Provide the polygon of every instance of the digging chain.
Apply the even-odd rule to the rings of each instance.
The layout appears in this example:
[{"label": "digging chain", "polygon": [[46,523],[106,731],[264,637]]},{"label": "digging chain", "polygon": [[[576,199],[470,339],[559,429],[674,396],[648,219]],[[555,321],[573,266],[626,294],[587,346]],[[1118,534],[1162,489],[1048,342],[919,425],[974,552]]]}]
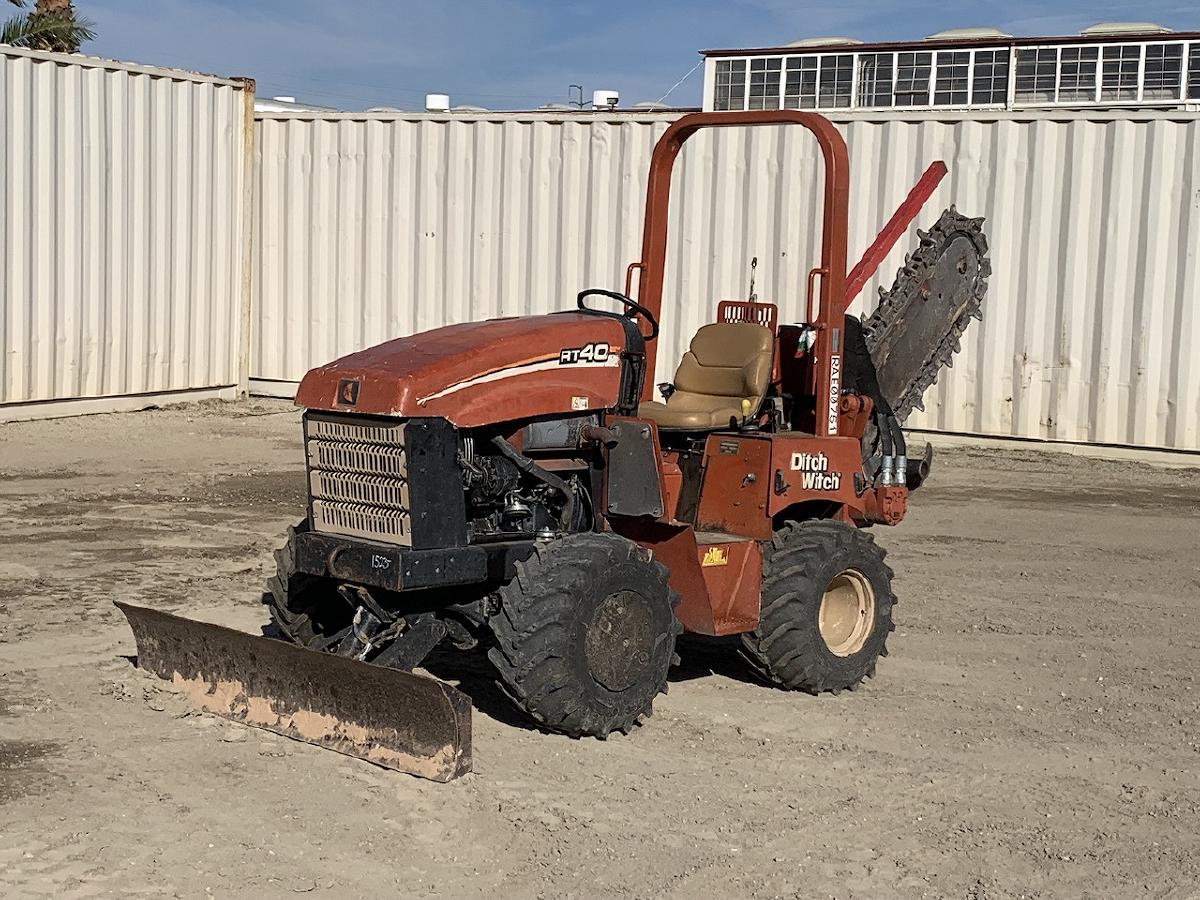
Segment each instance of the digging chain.
[{"label": "digging chain", "polygon": [[[887,397],[899,421],[903,422],[914,408],[924,410],[922,398],[926,390],[936,382],[941,368],[953,366],[952,357],[960,348],[960,340],[972,317],[982,319],[981,305],[987,290],[987,279],[991,272],[987,240],[982,231],[983,219],[963,216],[951,205],[928,232],[918,229],[919,247],[907,255],[890,290],[879,289],[880,301],[874,313],[863,321],[864,335],[868,348],[882,370],[884,366],[898,367],[900,377],[893,382],[904,386]],[[932,286],[945,286],[965,276],[973,279],[960,306],[946,309],[946,320],[942,338],[933,348],[907,345],[901,338],[922,308],[917,301],[929,300]],[[947,253],[964,239],[977,262],[977,271],[971,274],[972,266],[961,257],[956,260]],[[886,341],[890,350],[886,361],[879,360],[875,349]]]}]

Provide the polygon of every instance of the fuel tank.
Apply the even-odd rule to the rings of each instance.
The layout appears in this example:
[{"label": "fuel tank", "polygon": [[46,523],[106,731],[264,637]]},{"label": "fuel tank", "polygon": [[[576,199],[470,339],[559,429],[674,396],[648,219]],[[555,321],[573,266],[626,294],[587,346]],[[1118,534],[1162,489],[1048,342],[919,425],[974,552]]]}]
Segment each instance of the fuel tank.
[{"label": "fuel tank", "polygon": [[613,408],[619,397],[621,354],[626,344],[626,332],[619,319],[580,312],[566,312],[547,315],[489,320],[449,326],[389,341],[309,371],[301,383],[294,403],[304,408],[399,417],[443,417],[462,428],[546,415]]}]

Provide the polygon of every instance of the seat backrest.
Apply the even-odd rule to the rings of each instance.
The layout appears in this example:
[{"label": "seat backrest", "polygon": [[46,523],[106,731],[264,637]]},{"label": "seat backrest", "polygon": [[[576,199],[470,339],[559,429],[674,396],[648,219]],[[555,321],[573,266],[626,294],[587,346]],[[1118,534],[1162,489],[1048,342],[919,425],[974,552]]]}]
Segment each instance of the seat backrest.
[{"label": "seat backrest", "polygon": [[699,328],[677,370],[674,381],[676,391],[722,397],[755,399],[764,396],[769,385],[774,349],[773,333],[767,328],[757,323],[740,322],[710,324]]}]

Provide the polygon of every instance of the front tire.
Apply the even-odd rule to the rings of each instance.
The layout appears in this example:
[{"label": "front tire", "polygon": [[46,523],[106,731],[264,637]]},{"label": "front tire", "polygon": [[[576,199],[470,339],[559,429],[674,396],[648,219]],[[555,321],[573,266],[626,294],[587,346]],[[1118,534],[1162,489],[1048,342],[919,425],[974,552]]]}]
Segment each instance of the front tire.
[{"label": "front tire", "polygon": [[758,629],[743,636],[742,653],[759,675],[779,687],[813,693],[856,688],[864,678],[874,676],[878,657],[886,654],[886,638],[893,629],[892,609],[896,599],[891,587],[893,572],[884,562],[885,553],[867,532],[836,521],[818,520],[783,525],[764,549],[761,611]]},{"label": "front tire", "polygon": [[295,564],[295,541],[297,533],[310,530],[306,520],[288,528],[286,544],[274,551],[276,573],[268,581],[262,600],[270,615],[270,624],[263,629],[268,635],[311,649],[326,649],[349,627],[353,612],[337,592],[335,580],[297,572]]},{"label": "front tire", "polygon": [[496,641],[488,654],[499,675],[498,685],[520,709],[545,728],[575,737],[589,735],[604,738],[613,731],[625,733],[652,713],[653,698],[666,689],[668,670],[673,660],[676,637],[682,629],[673,614],[678,599],[669,588],[667,569],[634,543],[609,532],[570,535],[538,546],[532,556],[516,564],[516,576],[499,591],[500,609],[489,620]]}]

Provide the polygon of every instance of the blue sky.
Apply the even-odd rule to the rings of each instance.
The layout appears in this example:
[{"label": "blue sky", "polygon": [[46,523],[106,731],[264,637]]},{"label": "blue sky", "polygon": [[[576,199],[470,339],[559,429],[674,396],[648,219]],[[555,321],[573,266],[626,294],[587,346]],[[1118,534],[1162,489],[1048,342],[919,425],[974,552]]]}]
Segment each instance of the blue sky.
[{"label": "blue sky", "polygon": [[[1178,30],[1200,30],[1200,8],[1194,0],[1146,0],[1142,3],[1071,0],[1054,4],[1000,0],[990,3],[843,0],[821,4],[765,0],[616,0],[604,3],[569,0],[395,0],[76,0],[76,8],[96,22],[99,38],[84,49],[90,54],[256,78],[262,95],[293,95],[313,103],[356,110],[376,105],[421,108],[425,92],[450,92],[453,103],[524,109],[566,100],[568,83],[620,90],[623,105],[659,98],[698,61],[699,48],[777,45],[805,36],[846,35],[871,40],[917,38],[951,26],[990,25],[1019,35],[1072,33],[1101,20],[1154,21]],[[697,70],[668,99],[682,105],[699,104],[701,85]]]}]

